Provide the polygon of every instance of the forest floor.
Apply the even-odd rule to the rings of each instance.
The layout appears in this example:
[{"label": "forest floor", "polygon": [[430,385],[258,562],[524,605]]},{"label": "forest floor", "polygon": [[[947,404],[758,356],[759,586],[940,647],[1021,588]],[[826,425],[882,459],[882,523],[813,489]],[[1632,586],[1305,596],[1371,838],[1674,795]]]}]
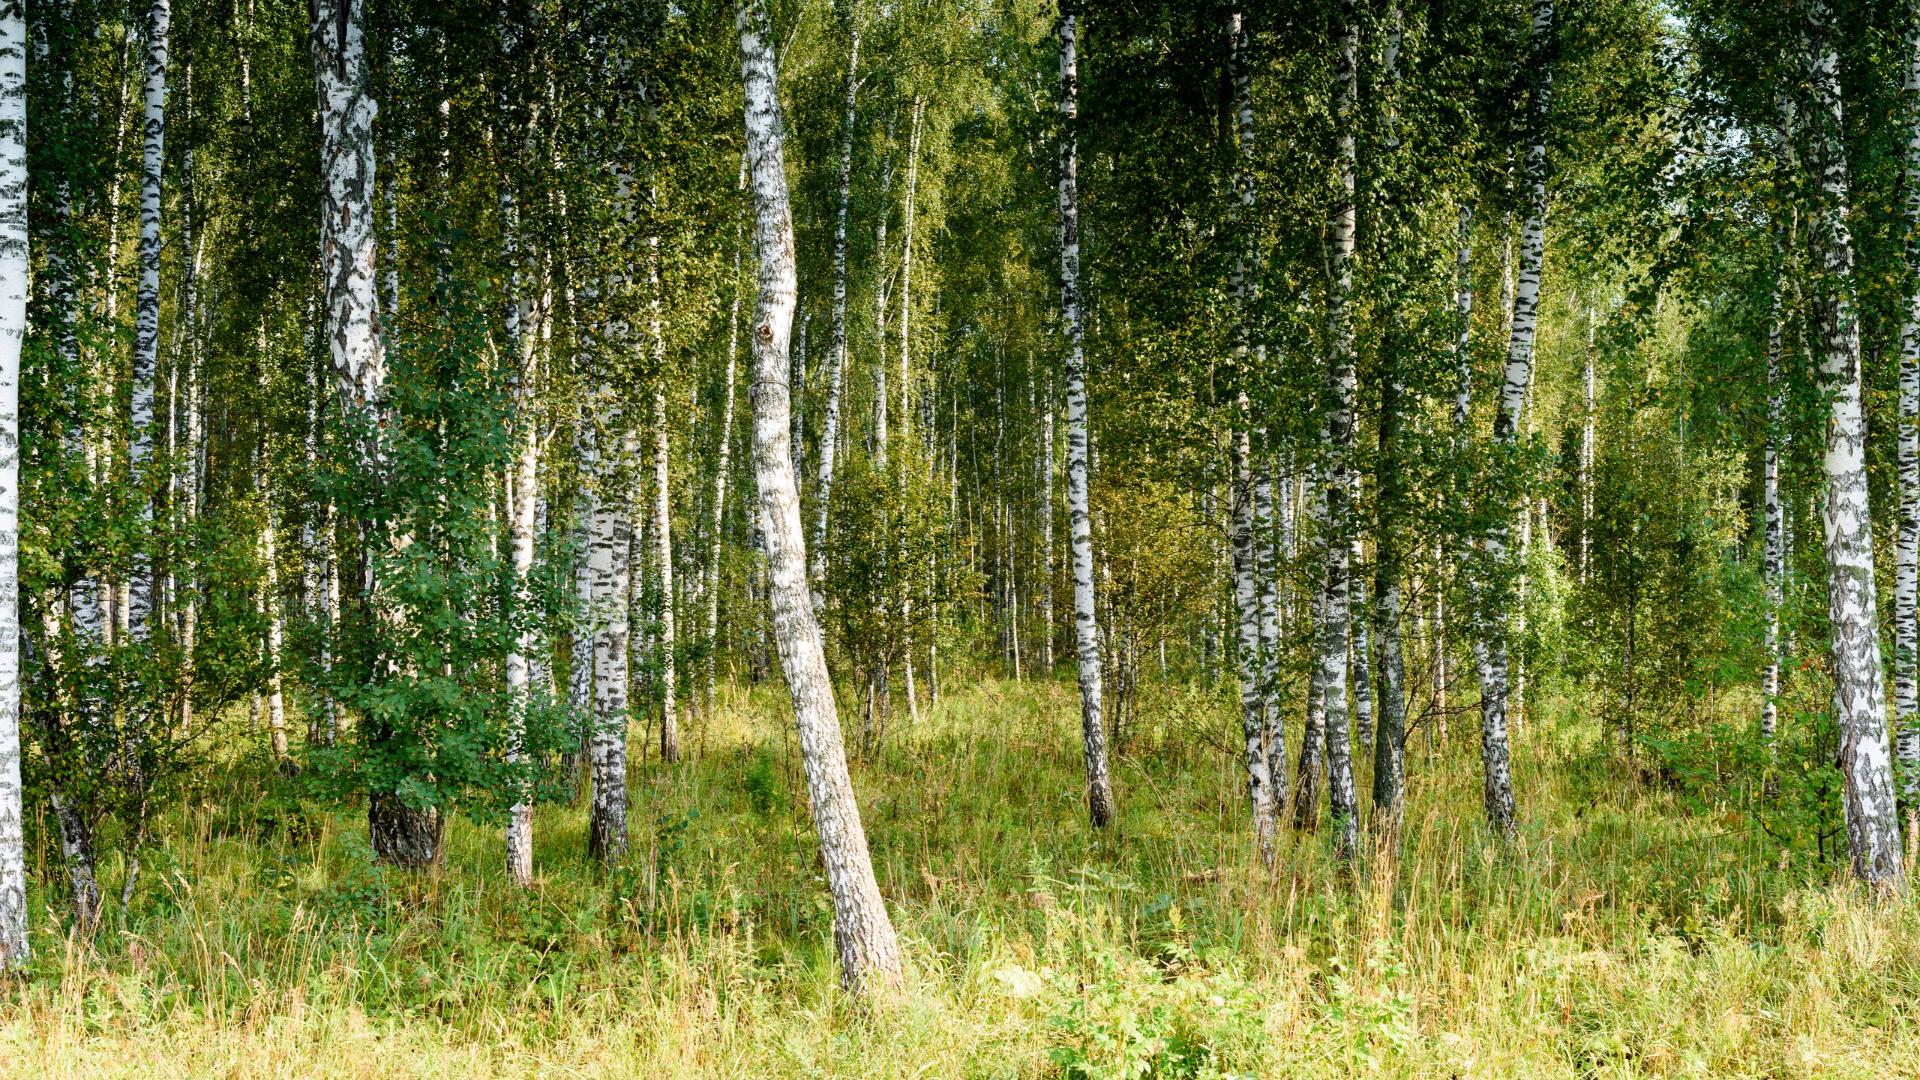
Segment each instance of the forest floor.
[{"label": "forest floor", "polygon": [[[610,875],[586,861],[583,808],[548,805],[537,814],[536,888],[523,895],[505,885],[496,830],[456,819],[441,869],[408,876],[371,863],[361,817],[306,804],[257,762],[223,769],[166,824],[166,851],[130,917],[88,952],[45,931],[31,978],[0,992],[0,1076],[1043,1076],[1539,1075],[1914,1076],[1920,1054],[1920,903],[1870,904],[1824,867],[1790,859],[1729,817],[1689,814],[1605,764],[1564,706],[1523,732],[1516,760],[1523,832],[1507,856],[1481,828],[1477,753],[1463,724],[1441,756],[1414,747],[1408,837],[1395,873],[1342,881],[1318,836],[1289,838],[1276,873],[1259,872],[1244,817],[1233,714],[1223,694],[1161,691],[1142,711],[1141,735],[1116,766],[1122,816],[1114,838],[1092,839],[1085,824],[1073,687],[988,681],[952,694],[916,728],[902,722],[855,771],[879,875],[910,958],[909,986],[895,999],[863,1008],[837,992],[828,909],[793,744],[769,688],[688,726],[689,762],[636,764],[633,858]],[[41,925],[53,897],[34,898]]]}]

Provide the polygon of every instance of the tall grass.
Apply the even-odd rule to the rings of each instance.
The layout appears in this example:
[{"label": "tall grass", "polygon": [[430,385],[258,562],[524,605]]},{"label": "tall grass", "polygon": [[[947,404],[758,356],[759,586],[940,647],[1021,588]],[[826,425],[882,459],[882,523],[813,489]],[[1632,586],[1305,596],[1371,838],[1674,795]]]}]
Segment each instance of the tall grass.
[{"label": "tall grass", "polygon": [[441,868],[412,877],[373,864],[358,814],[307,803],[255,762],[222,768],[165,820],[166,851],[130,916],[87,947],[59,937],[56,890],[35,894],[39,957],[29,979],[0,992],[0,1076],[874,1076],[1567,1075],[1892,1076],[1920,1069],[1920,911],[1910,902],[1874,904],[1821,867],[1786,859],[1732,816],[1685,814],[1660,793],[1621,778],[1582,738],[1587,725],[1563,707],[1534,725],[1518,749],[1522,835],[1504,848],[1480,826],[1476,748],[1463,740],[1427,753],[1416,738],[1405,845],[1397,862],[1344,877],[1317,835],[1292,836],[1271,874],[1253,860],[1228,704],[1202,691],[1161,691],[1146,704],[1140,735],[1117,763],[1122,815],[1112,838],[1091,837],[1084,821],[1074,693],[1064,684],[981,682],[951,695],[917,728],[901,727],[854,769],[875,861],[914,969],[899,998],[859,1007],[837,992],[827,903],[794,746],[774,695],[740,693],[687,733],[692,761],[636,766],[633,856],[610,874],[586,861],[584,810],[556,804],[537,812],[536,887],[523,895],[504,882],[497,830],[455,817]]}]

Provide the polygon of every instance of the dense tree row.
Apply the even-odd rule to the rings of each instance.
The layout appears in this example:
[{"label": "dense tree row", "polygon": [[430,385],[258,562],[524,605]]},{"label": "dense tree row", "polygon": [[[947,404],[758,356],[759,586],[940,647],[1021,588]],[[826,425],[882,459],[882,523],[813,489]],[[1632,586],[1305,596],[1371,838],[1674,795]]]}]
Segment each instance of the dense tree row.
[{"label": "dense tree row", "polygon": [[373,851],[401,868],[434,863],[448,814],[500,824],[507,878],[532,886],[536,803],[589,797],[591,858],[624,860],[633,759],[697,754],[730,685],[778,681],[789,694],[848,987],[890,984],[903,961],[870,861],[849,762],[923,716],[955,678],[1077,676],[1090,825],[1107,830],[1127,796],[1115,763],[1157,750],[1147,686],[1232,687],[1253,852],[1270,865],[1287,832],[1320,829],[1343,864],[1397,857],[1405,793],[1428,757],[1478,745],[1488,828],[1510,838],[1528,827],[1511,747],[1561,711],[1605,753],[1707,805],[1735,802],[1787,847],[1844,848],[1861,879],[1902,884],[1899,815],[1920,761],[1920,14],[1901,4],[1502,0],[1048,4],[1035,0],[433,4],[380,0],[63,0],[0,10],[0,818],[0,959],[25,956],[29,861],[82,932],[135,902],[155,818],[211,754],[261,753],[316,794],[365,808]]}]

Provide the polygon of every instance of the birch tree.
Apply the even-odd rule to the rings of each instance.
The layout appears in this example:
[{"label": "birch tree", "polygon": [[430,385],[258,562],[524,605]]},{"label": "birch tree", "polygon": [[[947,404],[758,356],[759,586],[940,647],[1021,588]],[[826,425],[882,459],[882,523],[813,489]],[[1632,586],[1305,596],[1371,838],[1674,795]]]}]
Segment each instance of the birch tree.
[{"label": "birch tree", "polygon": [[[1902,94],[1906,117],[1906,181],[1903,211],[1906,233],[1907,282],[1898,379],[1898,435],[1896,440],[1899,493],[1894,600],[1894,714],[1898,759],[1907,774],[1903,793],[1910,801],[1915,794],[1914,770],[1920,767],[1920,28],[1909,27],[1908,56]],[[1767,689],[1769,709],[1778,685]],[[1770,377],[1775,362],[1770,352]],[[1777,685],[1777,660],[1772,678]]]},{"label": "birch tree", "polygon": [[1837,30],[1833,0],[1813,0],[1811,11],[1812,50],[1807,82],[1811,103],[1812,168],[1816,202],[1809,224],[1819,356],[1817,376],[1829,410],[1824,464],[1826,496],[1823,513],[1834,696],[1841,742],[1839,756],[1847,830],[1854,874],[1878,888],[1898,889],[1903,881],[1875,604],[1872,530],[1865,460],[1865,417],[1862,406],[1858,323],[1852,300],[1853,243],[1848,225],[1849,171],[1841,136],[1843,117],[1836,46]]},{"label": "birch tree", "polygon": [[[1547,212],[1545,127],[1551,78],[1550,60],[1554,27],[1553,0],[1533,0],[1527,66],[1530,75],[1523,179],[1526,204],[1503,381],[1493,433],[1496,450],[1510,461],[1517,455],[1522,414],[1532,375]],[[1505,492],[1490,511],[1491,522],[1482,541],[1486,564],[1493,569],[1481,588],[1481,693],[1483,796],[1488,822],[1501,836],[1511,836],[1516,826],[1508,738],[1510,592],[1505,581],[1514,516]]]},{"label": "birch tree", "polygon": [[24,3],[0,5],[0,970],[21,969],[29,959],[23,792],[21,773],[21,685],[19,555],[20,490],[19,390],[29,284],[26,61],[27,33]]},{"label": "birch tree", "polygon": [[817,470],[816,520],[810,574],[815,591],[816,612],[823,604],[818,591],[825,572],[827,526],[841,421],[842,395],[848,351],[848,225],[857,98],[860,82],[858,75],[861,35],[856,12],[848,13],[849,47],[843,122],[839,149],[833,263],[834,276],[826,399]]},{"label": "birch tree", "polygon": [[1350,510],[1354,487],[1351,461],[1355,435],[1354,408],[1356,381],[1353,329],[1349,311],[1356,232],[1354,195],[1357,169],[1356,110],[1358,30],[1354,0],[1341,0],[1337,33],[1333,113],[1336,131],[1338,196],[1328,220],[1329,250],[1328,322],[1330,341],[1326,389],[1327,466],[1324,481],[1326,507],[1324,610],[1319,659],[1330,810],[1335,830],[1335,850],[1342,859],[1351,858],[1358,844],[1357,798],[1352,771],[1347,661],[1352,629]]},{"label": "birch tree", "polygon": [[1231,445],[1232,493],[1231,555],[1238,644],[1237,654],[1248,787],[1257,850],[1264,866],[1274,862],[1272,770],[1267,760],[1268,749],[1265,650],[1261,632],[1261,562],[1255,536],[1255,496],[1250,431],[1252,424],[1247,386],[1255,374],[1251,369],[1250,273],[1256,262],[1253,217],[1255,190],[1252,167],[1255,134],[1250,75],[1247,69],[1248,34],[1242,13],[1236,10],[1228,16],[1229,70],[1233,91],[1238,155],[1233,178],[1235,192],[1230,227],[1240,232],[1229,288],[1238,309],[1232,357],[1238,380]]},{"label": "birch tree", "polygon": [[[373,126],[378,110],[369,90],[361,0],[314,0],[311,38],[321,132],[321,228],[325,337],[357,470],[363,482],[378,485],[387,471],[382,435],[387,412],[387,370],[385,344],[376,298],[375,177]],[[441,822],[435,811],[407,805],[394,790],[371,791],[367,812],[373,849],[378,857],[403,867],[421,867],[437,858]],[[360,540],[362,601],[377,613],[381,607],[372,546],[381,542],[374,521],[355,521]],[[377,743],[388,735],[375,726],[366,736]]]},{"label": "birch tree", "polygon": [[809,799],[834,907],[834,932],[844,987],[857,996],[892,988],[903,978],[900,948],[873,870],[857,801],[851,784],[820,628],[813,611],[807,580],[807,558],[789,438],[788,354],[797,290],[792,218],[784,165],[776,67],[765,0],[746,0],[738,8],[739,55],[745,94],[745,123],[755,208],[755,247],[759,257],[759,293],[752,330],[755,376],[752,383],[753,459],[771,579],[771,602],[776,643],[791,695]]},{"label": "birch tree", "polygon": [[[141,490],[146,490],[146,474],[154,449],[154,399],[159,345],[162,182],[171,9],[169,0],[153,0],[148,11],[144,49],[145,65],[139,259],[129,441],[129,467]],[[150,544],[152,501],[141,495],[137,501],[142,521],[142,541],[135,546],[129,581],[126,626],[135,641],[145,641],[156,595]]]},{"label": "birch tree", "polygon": [[1061,0],[1059,26],[1059,159],[1058,188],[1062,323],[1065,331],[1065,388],[1068,435],[1067,453],[1069,534],[1074,582],[1075,619],[1085,763],[1090,819],[1096,830],[1107,827],[1115,810],[1107,757],[1103,705],[1101,640],[1095,612],[1094,559],[1089,511],[1089,425],[1080,287],[1080,237],[1078,180],[1078,101],[1077,34],[1078,0]]}]

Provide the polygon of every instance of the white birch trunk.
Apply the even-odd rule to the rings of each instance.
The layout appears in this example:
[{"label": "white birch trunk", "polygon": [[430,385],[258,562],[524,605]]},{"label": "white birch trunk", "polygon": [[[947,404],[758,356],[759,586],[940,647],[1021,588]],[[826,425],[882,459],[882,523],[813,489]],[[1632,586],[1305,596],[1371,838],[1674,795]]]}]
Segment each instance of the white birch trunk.
[{"label": "white birch trunk", "polygon": [[29,281],[26,48],[27,35],[24,5],[12,5],[0,14],[0,970],[23,968],[29,957],[20,723],[21,705],[20,603],[18,570],[19,502],[19,392]]},{"label": "white birch trunk", "polygon": [[[506,756],[509,767],[522,771],[529,764],[525,749],[527,724],[540,696],[534,684],[540,640],[533,618],[536,603],[528,583],[534,559],[539,502],[537,386],[540,328],[545,309],[529,301],[521,260],[520,224],[513,182],[504,178],[499,189],[503,251],[507,284],[504,305],[506,336],[512,371],[513,396],[512,435],[515,447],[506,494],[514,617],[521,623],[504,663],[509,716]],[[508,883],[524,889],[532,884],[533,829],[530,783],[515,775],[515,795],[504,830],[504,862]],[[510,168],[511,156],[505,152],[509,129],[503,121],[500,134],[503,168]],[[396,304],[398,291],[393,267],[388,265],[388,300]],[[391,180],[383,187],[391,199]]]},{"label": "white birch trunk", "polygon": [[[677,724],[676,607],[671,529],[670,446],[665,392],[657,383],[653,396],[654,454],[654,530],[656,572],[661,604],[659,639],[659,656],[662,685],[661,749],[663,760],[669,763],[677,762],[680,755]],[[660,341],[656,320],[656,344]],[[665,380],[665,371],[661,368],[660,379]]]},{"label": "white birch trunk", "polygon": [[1274,861],[1272,769],[1268,761],[1267,674],[1261,628],[1262,561],[1256,536],[1255,483],[1252,464],[1251,431],[1253,423],[1246,387],[1256,374],[1251,370],[1252,348],[1251,274],[1256,262],[1252,217],[1256,195],[1251,167],[1254,144],[1254,121],[1247,58],[1248,37],[1241,12],[1228,15],[1229,69],[1234,95],[1238,154],[1234,174],[1235,200],[1231,205],[1231,227],[1239,232],[1229,288],[1237,309],[1232,361],[1238,382],[1231,442],[1231,558],[1237,632],[1237,654],[1247,781],[1257,851],[1263,865],[1271,867]]},{"label": "white birch trunk", "polygon": [[1840,132],[1843,124],[1833,0],[1817,0],[1812,6],[1814,45],[1810,74],[1818,206],[1811,223],[1813,257],[1818,261],[1815,308],[1819,333],[1819,378],[1830,408],[1825,457],[1826,497],[1823,515],[1835,704],[1841,741],[1838,758],[1843,778],[1843,800],[1854,873],[1865,882],[1889,889],[1901,888],[1903,880],[1877,624],[1871,519],[1865,461],[1866,424],[1862,404],[1858,322],[1851,302],[1853,251],[1848,225],[1849,171]]},{"label": "white birch trunk", "polygon": [[1331,343],[1327,375],[1327,452],[1329,461],[1324,480],[1327,508],[1325,610],[1319,660],[1324,706],[1330,816],[1336,831],[1335,848],[1338,858],[1350,860],[1358,846],[1357,796],[1353,779],[1349,713],[1347,657],[1352,636],[1351,541],[1351,501],[1356,488],[1351,470],[1356,384],[1353,330],[1349,308],[1355,243],[1356,112],[1358,28],[1354,0],[1341,0],[1334,94],[1334,111],[1338,148],[1339,195],[1330,217],[1328,315]]},{"label": "white birch trunk", "polygon": [[1764,640],[1766,657],[1763,673],[1763,698],[1760,725],[1761,739],[1771,752],[1776,736],[1782,660],[1781,620],[1784,601],[1785,535],[1779,480],[1785,430],[1785,390],[1782,368],[1784,339],[1783,282],[1786,272],[1785,254],[1789,241],[1784,234],[1776,243],[1775,279],[1772,289],[1767,351],[1767,410],[1763,457],[1763,502],[1764,506],[1763,575],[1767,606]]},{"label": "white birch trunk", "polygon": [[[706,571],[706,636],[708,651],[706,677],[706,710],[710,717],[716,700],[719,651],[719,607],[724,526],[729,484],[736,394],[739,318],[743,288],[741,275],[743,251],[742,240],[737,231],[732,280],[733,285],[729,319],[728,348],[723,390],[723,409],[717,449],[710,526],[710,553]],[[826,499],[831,456],[831,436],[823,445],[819,498]],[[844,360],[844,342],[842,338],[839,347]],[[830,398],[832,407],[837,409],[837,400]]]},{"label": "white birch trunk", "polygon": [[[904,197],[900,291],[899,340],[899,365],[900,429],[904,438],[909,434],[912,417],[910,382],[911,376],[911,357],[912,271],[915,237],[915,202],[925,99],[917,96],[913,101],[909,143],[909,164]],[[910,681],[911,648],[907,650]]]},{"label": "white birch trunk", "polygon": [[1897,458],[1899,509],[1895,559],[1894,621],[1894,704],[1897,756],[1906,775],[1902,794],[1910,800],[1916,795],[1915,769],[1920,767],[1920,34],[1913,34],[1903,88],[1908,120],[1904,216],[1907,233],[1907,310],[1903,328],[1899,369]]},{"label": "white birch trunk", "polygon": [[267,715],[271,749],[276,761],[286,763],[289,755],[281,664],[284,634],[278,565],[277,532],[273,512],[269,507],[262,537],[262,551],[265,568],[265,588],[263,602],[267,623],[266,653],[268,678]]},{"label": "white birch trunk", "polygon": [[1058,28],[1060,84],[1059,107],[1060,132],[1058,189],[1062,319],[1066,335],[1066,396],[1068,435],[1068,502],[1083,735],[1090,818],[1095,829],[1106,828],[1114,816],[1114,801],[1108,767],[1103,709],[1102,656],[1094,593],[1094,557],[1089,510],[1089,425],[1080,287],[1080,233],[1077,181],[1077,14],[1070,0],[1063,0]]},{"label": "white birch trunk", "polygon": [[[1039,483],[1039,511],[1041,522],[1041,584],[1040,589],[1041,621],[1043,629],[1042,658],[1046,675],[1051,678],[1055,669],[1055,642],[1057,636],[1054,603],[1054,548],[1055,421],[1051,375],[1048,376],[1042,398],[1041,431],[1042,448]],[[957,472],[957,462],[949,466]]]},{"label": "white birch trunk", "polygon": [[902,978],[900,948],[873,870],[857,802],[848,771],[822,637],[809,597],[805,543],[788,436],[787,356],[797,290],[793,232],[782,147],[783,136],[765,0],[748,0],[740,5],[737,22],[745,100],[745,122],[756,211],[755,241],[759,259],[759,295],[752,329],[755,375],[752,384],[754,464],[772,581],[772,608],[776,642],[791,694],[811,807],[835,912],[834,924],[844,986],[856,995],[894,987]]},{"label": "white birch trunk", "polygon": [[850,43],[839,164],[834,245],[834,275],[831,336],[827,392],[816,479],[816,522],[809,570],[816,614],[825,606],[821,591],[826,569],[826,544],[830,502],[840,433],[843,384],[848,354],[848,274],[847,237],[858,80],[857,76],[861,38],[857,22],[850,26]]},{"label": "white birch trunk", "polygon": [[[627,762],[630,551],[632,546],[632,525],[623,483],[630,461],[617,459],[603,462],[597,482],[592,555],[594,626],[593,725],[589,745],[592,792],[589,837],[589,854],[607,865],[618,861],[627,851]],[[617,409],[609,409],[608,440],[616,453],[625,443],[619,433],[626,421]]]},{"label": "white birch trunk", "polygon": [[[170,27],[170,0],[152,0],[148,13],[145,58],[143,159],[140,216],[139,274],[137,293],[130,424],[129,469],[143,492],[154,447],[153,421],[159,334],[162,175]],[[143,524],[127,582],[126,628],[134,641],[145,641],[155,600],[155,586],[151,551],[152,499],[136,494]]]},{"label": "white birch trunk", "polygon": [[[311,35],[321,131],[321,239],[327,345],[347,426],[354,435],[358,469],[376,483],[386,470],[379,432],[385,408],[386,357],[375,286],[376,256],[373,201],[376,178],[373,132],[377,106],[369,94],[361,0],[315,0]],[[439,853],[440,825],[438,813],[409,808],[393,792],[374,792],[369,800],[369,826],[376,855],[399,866],[418,867],[432,862]],[[377,608],[379,600],[373,560],[365,549],[371,539],[369,522],[356,522],[362,538],[362,590]]]},{"label": "white birch trunk", "polygon": [[[1529,64],[1534,82],[1530,95],[1525,166],[1527,202],[1502,390],[1494,426],[1494,439],[1501,452],[1512,454],[1518,444],[1526,392],[1531,379],[1544,247],[1544,234],[1547,205],[1544,129],[1552,70],[1545,64],[1554,32],[1552,0],[1533,0]],[[1513,516],[1508,498],[1503,495],[1482,544],[1493,576],[1482,589],[1480,660],[1484,805],[1490,826],[1502,836],[1512,836],[1515,826],[1508,734],[1510,590],[1506,586]]]}]

